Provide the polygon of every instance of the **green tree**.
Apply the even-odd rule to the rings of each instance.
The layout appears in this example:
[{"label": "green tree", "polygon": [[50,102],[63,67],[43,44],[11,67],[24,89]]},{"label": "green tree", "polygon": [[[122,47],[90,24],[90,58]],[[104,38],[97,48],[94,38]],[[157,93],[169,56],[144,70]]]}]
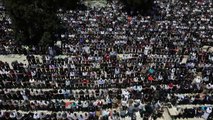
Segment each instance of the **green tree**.
[{"label": "green tree", "polygon": [[[51,44],[52,41],[51,40],[52,38],[51,33],[47,32],[44,32],[42,36],[41,41],[40,40],[39,45],[44,46],[42,45],[47,45]],[[49,46],[45,46],[43,47],[47,47]]]},{"label": "green tree", "polygon": [[144,4],[142,3],[145,1],[141,0],[127,0],[127,2],[129,5],[138,7]]},{"label": "green tree", "polygon": [[125,6],[126,4],[127,9],[131,9],[132,10],[133,9],[139,11],[144,10],[142,11],[147,11],[148,10],[152,7],[154,0],[119,0],[124,3]]},{"label": "green tree", "polygon": [[12,25],[14,32],[15,38],[17,42],[23,45],[35,45],[50,46],[54,45],[54,43],[57,39],[56,34],[60,32],[60,28],[63,26],[60,21],[60,20],[57,16],[57,12],[60,8],[66,10],[70,9],[74,9],[76,7],[78,0],[3,0],[7,13],[9,14],[12,21]]}]

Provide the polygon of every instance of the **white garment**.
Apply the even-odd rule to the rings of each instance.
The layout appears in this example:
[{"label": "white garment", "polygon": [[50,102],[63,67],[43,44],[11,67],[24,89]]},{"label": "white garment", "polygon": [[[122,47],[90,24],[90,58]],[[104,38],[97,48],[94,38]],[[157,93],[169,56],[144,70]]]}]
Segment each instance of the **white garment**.
[{"label": "white garment", "polygon": [[201,117],[205,119],[206,120],[208,119],[209,115],[209,113],[205,112]]},{"label": "white garment", "polygon": [[147,45],[144,50],[144,55],[148,55],[149,49],[149,47]]},{"label": "white garment", "polygon": [[34,113],[33,118],[35,119],[39,119],[40,117],[38,113]]}]

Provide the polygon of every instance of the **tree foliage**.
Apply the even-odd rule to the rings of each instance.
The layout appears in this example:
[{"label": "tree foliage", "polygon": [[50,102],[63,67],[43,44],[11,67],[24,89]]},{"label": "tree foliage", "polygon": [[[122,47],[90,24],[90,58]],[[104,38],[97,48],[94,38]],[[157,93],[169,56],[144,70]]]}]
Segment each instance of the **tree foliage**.
[{"label": "tree foliage", "polygon": [[145,11],[145,12],[149,10],[153,5],[154,0],[121,0],[121,2],[123,2],[126,7],[126,9],[129,11],[133,11],[131,10],[136,11]]},{"label": "tree foliage", "polygon": [[76,7],[78,0],[3,0],[7,13],[9,14],[12,21],[12,25],[14,32],[16,41],[21,44],[26,45],[35,45],[52,46],[57,39],[56,34],[60,33],[60,29],[62,28],[62,24],[60,23],[60,19],[58,18],[56,13],[60,8],[66,10],[70,9],[74,9]]}]

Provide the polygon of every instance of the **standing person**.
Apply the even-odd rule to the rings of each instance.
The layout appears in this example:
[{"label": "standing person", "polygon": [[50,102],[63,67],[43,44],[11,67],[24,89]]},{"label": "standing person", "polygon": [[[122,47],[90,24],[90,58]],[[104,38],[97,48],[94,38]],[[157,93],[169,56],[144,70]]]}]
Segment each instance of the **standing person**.
[{"label": "standing person", "polygon": [[48,47],[48,54],[52,57],[54,57],[54,51],[52,47]]},{"label": "standing person", "polygon": [[135,113],[131,116],[131,120],[137,120],[137,117]]},{"label": "standing person", "polygon": [[123,119],[125,119],[127,112],[126,114],[126,109],[123,105],[120,109],[120,117]]},{"label": "standing person", "polygon": [[209,116],[212,112],[212,107],[207,107],[207,108],[204,113],[201,117],[205,119],[206,120],[207,120]]},{"label": "standing person", "polygon": [[128,108],[128,115],[132,118],[134,114],[134,106],[132,105],[131,104]]}]

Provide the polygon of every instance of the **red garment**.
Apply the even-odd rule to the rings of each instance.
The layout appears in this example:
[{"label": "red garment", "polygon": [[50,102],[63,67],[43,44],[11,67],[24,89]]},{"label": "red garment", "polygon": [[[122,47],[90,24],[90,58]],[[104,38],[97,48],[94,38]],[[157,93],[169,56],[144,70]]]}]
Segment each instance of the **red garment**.
[{"label": "red garment", "polygon": [[167,86],[169,86],[169,89],[173,89],[174,86],[173,83],[171,83]]},{"label": "red garment", "polygon": [[151,76],[149,76],[148,79],[149,81],[153,81],[155,79]]},{"label": "red garment", "polygon": [[108,61],[110,60],[110,57],[107,53],[105,56],[105,60]]},{"label": "red garment", "polygon": [[65,104],[65,108],[69,107],[72,103],[73,102],[66,102]]},{"label": "red garment", "polygon": [[100,106],[104,105],[103,104],[103,102],[102,101],[98,101],[97,105]]},{"label": "red garment", "polygon": [[88,84],[89,82],[90,81],[85,79],[81,81],[84,83],[82,84]]}]

